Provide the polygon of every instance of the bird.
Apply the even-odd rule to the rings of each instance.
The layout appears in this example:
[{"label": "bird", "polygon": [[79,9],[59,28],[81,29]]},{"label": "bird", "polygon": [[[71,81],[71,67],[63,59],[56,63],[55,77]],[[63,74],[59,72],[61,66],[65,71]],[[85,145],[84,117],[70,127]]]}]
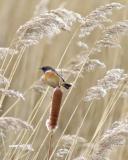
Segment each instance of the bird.
[{"label": "bird", "polygon": [[45,84],[46,84],[54,88],[63,86],[64,88],[69,89],[71,86],[71,84],[65,82],[65,80],[63,78],[53,67],[49,66],[44,66],[40,68],[43,72],[43,76],[41,78]]}]

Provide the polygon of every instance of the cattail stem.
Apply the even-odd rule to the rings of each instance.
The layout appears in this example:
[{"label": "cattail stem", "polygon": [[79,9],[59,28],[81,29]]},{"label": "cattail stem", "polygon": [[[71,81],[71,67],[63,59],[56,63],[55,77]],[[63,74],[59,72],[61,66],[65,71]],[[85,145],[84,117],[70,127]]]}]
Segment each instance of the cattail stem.
[{"label": "cattail stem", "polygon": [[50,133],[49,143],[48,156],[47,160],[49,160],[52,152],[52,144],[53,134],[54,134],[52,130]]},{"label": "cattail stem", "polygon": [[57,127],[57,124],[59,116],[60,109],[61,105],[62,95],[63,94],[60,88],[58,87],[57,86],[54,90],[53,94],[52,103],[52,104],[49,117],[47,121],[46,122],[47,129],[50,131],[49,144],[48,155],[47,160],[49,160],[52,153],[52,142],[54,131]]}]

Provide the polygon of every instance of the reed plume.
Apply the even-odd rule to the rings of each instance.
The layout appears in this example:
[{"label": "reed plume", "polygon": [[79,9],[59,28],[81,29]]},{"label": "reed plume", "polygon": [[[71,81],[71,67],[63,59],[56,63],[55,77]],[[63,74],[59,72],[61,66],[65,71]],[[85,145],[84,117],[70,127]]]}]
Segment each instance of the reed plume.
[{"label": "reed plume", "polygon": [[18,150],[29,151],[30,152],[34,151],[34,150],[31,144],[17,144],[13,145],[9,145],[9,148],[14,148]]},{"label": "reed plume", "polygon": [[0,50],[0,59],[2,59],[6,57],[8,55],[14,55],[18,53],[19,52],[15,49],[7,48],[1,47]]},{"label": "reed plume", "polygon": [[107,72],[103,79],[99,80],[98,79],[97,85],[92,87],[89,90],[88,88],[87,95],[85,98],[85,101],[91,101],[95,99],[100,99],[105,96],[110,89],[114,89],[118,88],[118,86],[119,82],[124,81],[126,78],[127,80],[127,77],[128,75],[124,73],[124,70],[122,69],[112,69],[108,71]]},{"label": "reed plume", "polygon": [[55,159],[59,159],[61,158],[62,160],[66,158],[69,154],[70,153],[70,149],[72,145],[74,142],[75,140],[77,145],[76,148],[77,152],[80,152],[85,146],[87,142],[85,138],[79,136],[73,135],[64,135],[61,139],[60,145],[59,145],[57,149],[54,157]]},{"label": "reed plume", "polygon": [[19,99],[25,100],[25,98],[22,93],[21,93],[18,91],[16,91],[9,89],[0,88],[0,93],[2,93],[2,94],[7,96],[10,97],[21,98]]},{"label": "reed plume", "polygon": [[44,38],[46,37],[51,38],[57,34],[59,34],[62,30],[69,31],[70,31],[71,27],[74,24],[72,23],[78,22],[83,23],[83,19],[84,19],[81,15],[75,12],[62,8],[57,8],[59,9],[48,11],[50,12],[44,12],[44,13],[32,18],[31,20],[27,22],[18,29],[17,32],[18,41],[17,45],[30,46],[38,43],[40,39]]},{"label": "reed plume", "polygon": [[11,83],[9,81],[4,75],[0,74],[0,85],[3,84],[5,85]]},{"label": "reed plume", "polygon": [[25,121],[21,120],[17,118],[11,117],[1,117],[0,120],[0,128],[2,131],[6,131],[10,129],[15,131],[15,132],[19,131],[23,129],[25,129],[29,131],[33,129],[34,128]]},{"label": "reed plume", "polygon": [[102,39],[96,42],[95,47],[92,51],[94,53],[101,52],[102,50],[102,48],[121,48],[120,42],[119,40],[120,36],[126,35],[128,32],[128,20],[122,20],[124,21],[115,22],[117,23],[106,28],[105,29],[104,31],[103,29],[103,34]]},{"label": "reed plume", "polygon": [[113,123],[112,127],[105,132],[101,137],[94,148],[92,155],[90,159],[93,160],[99,160],[108,158],[110,155],[110,154],[114,148],[118,148],[119,146],[124,145],[128,136],[128,120],[127,118],[121,121],[117,121]]},{"label": "reed plume", "polygon": [[113,10],[116,9],[118,10],[124,8],[125,6],[119,3],[112,2],[114,3],[107,4],[98,8],[90,13],[89,15],[85,17],[85,21],[83,25],[82,24],[79,36],[81,38],[85,37],[91,34],[94,29],[98,27],[102,28],[104,25],[102,24],[107,23],[112,21],[107,17],[111,15]]}]

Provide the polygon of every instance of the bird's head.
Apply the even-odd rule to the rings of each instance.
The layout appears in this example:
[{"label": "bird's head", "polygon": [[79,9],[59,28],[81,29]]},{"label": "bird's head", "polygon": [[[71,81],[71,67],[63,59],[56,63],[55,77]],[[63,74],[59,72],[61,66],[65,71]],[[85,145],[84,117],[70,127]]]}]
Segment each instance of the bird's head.
[{"label": "bird's head", "polygon": [[48,66],[44,66],[40,68],[44,73],[50,70],[54,70],[52,67]]}]

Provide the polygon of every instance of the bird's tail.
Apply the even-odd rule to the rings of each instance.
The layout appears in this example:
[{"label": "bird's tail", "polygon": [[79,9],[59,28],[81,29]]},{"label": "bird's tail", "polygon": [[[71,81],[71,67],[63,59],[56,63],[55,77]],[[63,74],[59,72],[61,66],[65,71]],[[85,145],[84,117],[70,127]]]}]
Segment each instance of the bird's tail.
[{"label": "bird's tail", "polygon": [[67,89],[68,89],[73,85],[66,83],[64,83],[61,85]]}]

